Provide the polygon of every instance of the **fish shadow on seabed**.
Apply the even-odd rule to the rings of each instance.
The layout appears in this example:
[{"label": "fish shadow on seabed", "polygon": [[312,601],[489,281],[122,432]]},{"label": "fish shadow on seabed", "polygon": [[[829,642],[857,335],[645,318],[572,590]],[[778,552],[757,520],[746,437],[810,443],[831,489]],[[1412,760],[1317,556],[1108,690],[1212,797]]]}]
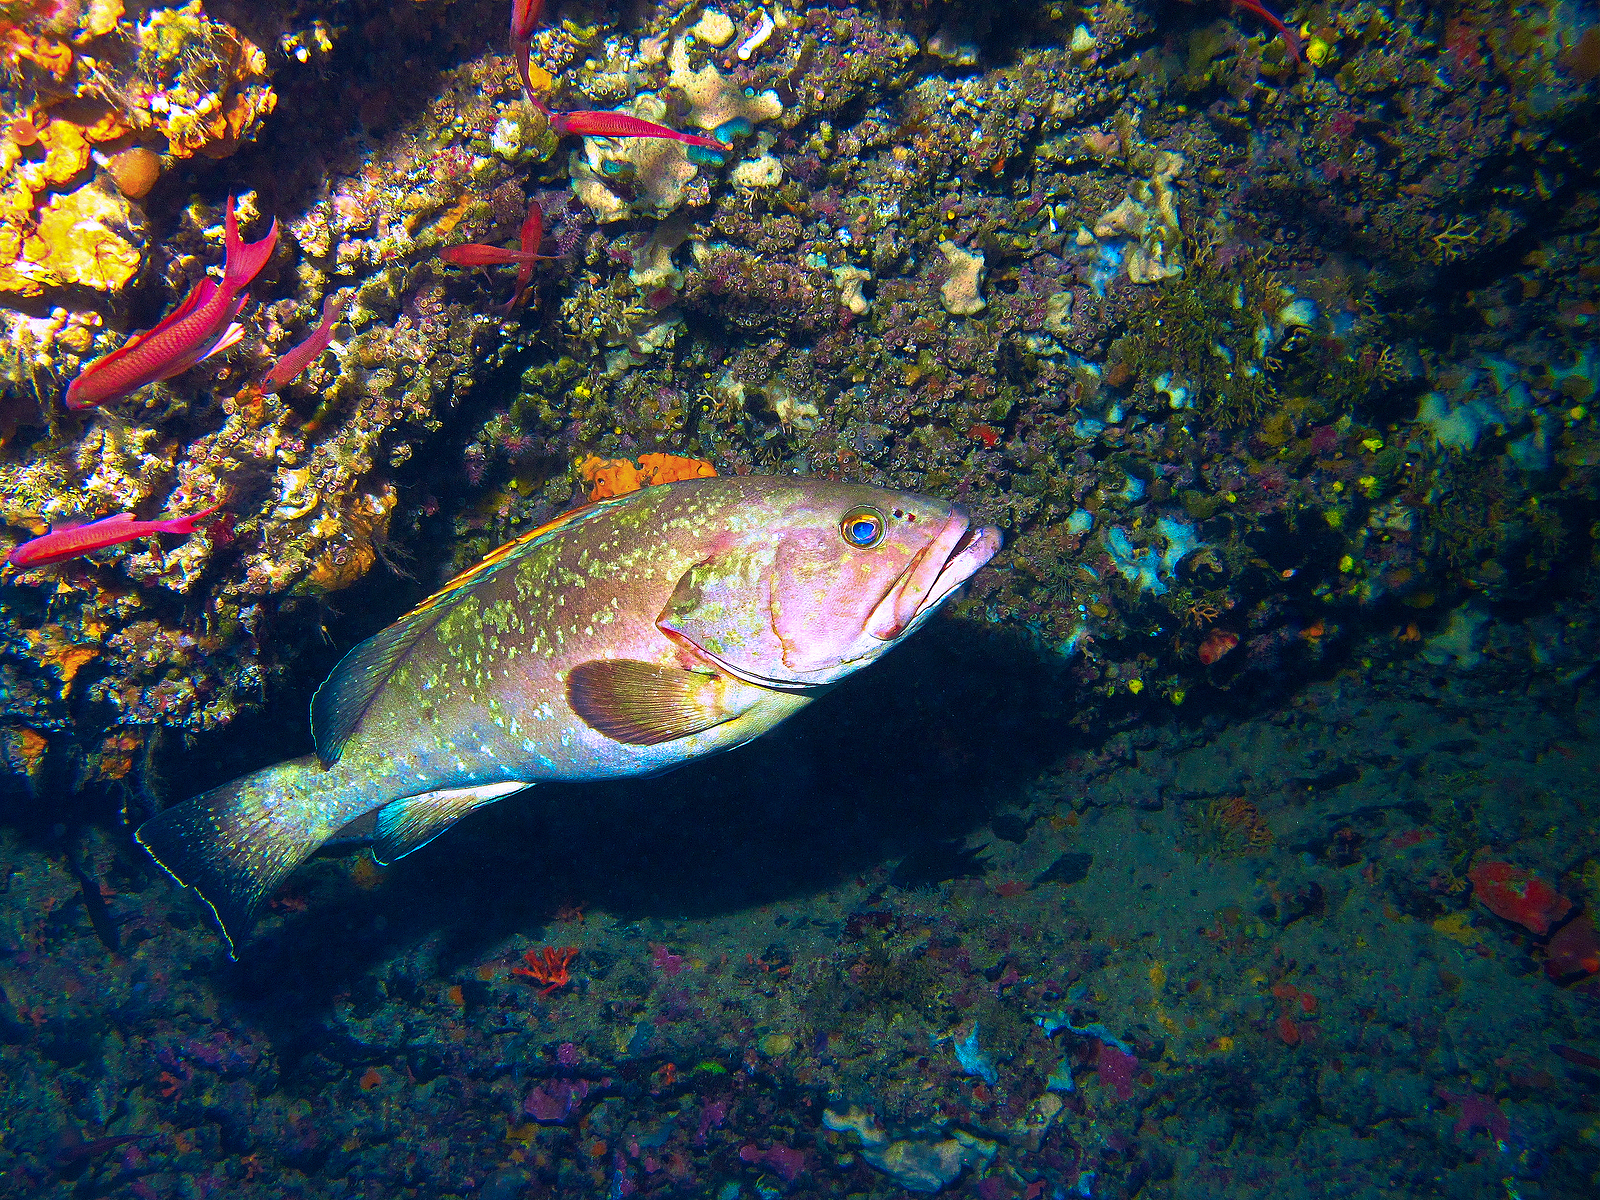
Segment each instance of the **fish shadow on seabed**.
[{"label": "fish shadow on seabed", "polygon": [[831,887],[915,847],[968,835],[1083,733],[1070,726],[1072,687],[1034,645],[979,623],[940,619],[871,669],[857,674],[777,730],[732,753],[695,762],[665,776],[603,784],[544,785],[473,814],[429,846],[396,864],[374,889],[341,888],[241,947],[241,984],[249,990],[337,991],[372,966],[431,939],[431,968],[442,971],[480,960],[498,941],[518,931],[537,936],[551,913],[564,904],[582,904],[627,921],[726,914]]}]

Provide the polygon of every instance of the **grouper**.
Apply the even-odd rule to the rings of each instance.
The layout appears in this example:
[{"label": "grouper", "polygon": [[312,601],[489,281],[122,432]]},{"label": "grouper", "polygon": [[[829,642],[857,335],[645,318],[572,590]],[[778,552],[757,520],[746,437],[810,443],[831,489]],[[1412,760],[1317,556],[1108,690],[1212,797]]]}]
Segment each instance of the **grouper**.
[{"label": "grouper", "polygon": [[467,813],[536,784],[649,775],[751,741],[908,636],[998,551],[1000,534],[942,500],[859,485],[800,478],[717,476],[652,487],[581,508],[502,547],[346,655],[312,699],[310,725],[316,753],[263,769],[159,812],[136,829],[136,839],[169,874],[210,906],[232,953],[260,904],[315,850],[359,818],[372,825],[372,854],[385,865],[421,847]]}]

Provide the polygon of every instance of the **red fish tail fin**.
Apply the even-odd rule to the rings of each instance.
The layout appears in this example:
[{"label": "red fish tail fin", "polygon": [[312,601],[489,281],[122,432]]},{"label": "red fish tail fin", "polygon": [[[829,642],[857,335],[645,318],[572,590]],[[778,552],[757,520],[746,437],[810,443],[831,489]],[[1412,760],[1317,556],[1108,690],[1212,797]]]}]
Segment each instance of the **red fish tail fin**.
[{"label": "red fish tail fin", "polygon": [[545,105],[537,96],[532,86],[529,68],[531,45],[528,40],[518,40],[517,45],[517,73],[525,96],[535,108],[545,109]]},{"label": "red fish tail fin", "polygon": [[1279,17],[1259,0],[1234,0],[1237,5],[1260,18],[1279,34],[1296,63],[1302,61],[1302,51],[1300,39]]},{"label": "red fish tail fin", "polygon": [[1303,60],[1302,44],[1299,35],[1292,30],[1287,25],[1280,23],[1280,34],[1286,47],[1297,64]]},{"label": "red fish tail fin", "polygon": [[265,238],[253,243],[244,243],[239,235],[234,198],[230,196],[225,211],[225,264],[223,286],[235,291],[241,290],[249,284],[265,265],[274,251],[278,234],[278,226],[275,218]]},{"label": "red fish tail fin", "polygon": [[198,513],[169,520],[163,522],[163,532],[182,535],[192,533],[199,523],[213,516],[224,508],[224,504],[217,504]]},{"label": "red fish tail fin", "polygon": [[243,326],[230,322],[221,332],[214,341],[203,347],[204,352],[194,359],[194,364],[204,361],[231,348],[243,339],[244,331]]}]

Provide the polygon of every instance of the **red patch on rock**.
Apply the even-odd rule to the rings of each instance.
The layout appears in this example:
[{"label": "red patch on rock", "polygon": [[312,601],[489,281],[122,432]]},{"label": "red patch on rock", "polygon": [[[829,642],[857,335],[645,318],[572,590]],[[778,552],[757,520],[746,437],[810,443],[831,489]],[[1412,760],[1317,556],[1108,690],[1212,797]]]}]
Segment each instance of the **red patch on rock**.
[{"label": "red patch on rock", "polygon": [[1547,976],[1555,980],[1563,980],[1573,976],[1586,976],[1600,973],[1600,938],[1589,915],[1582,913],[1562,927],[1549,941],[1544,968]]},{"label": "red patch on rock", "polygon": [[1493,1098],[1468,1091],[1461,1094],[1452,1093],[1440,1085],[1435,1087],[1435,1094],[1445,1101],[1459,1106],[1460,1114],[1453,1127],[1455,1134],[1469,1136],[1477,1130],[1484,1130],[1495,1142],[1506,1138],[1510,1130],[1509,1122]]},{"label": "red patch on rock", "polygon": [[1467,872],[1474,888],[1474,896],[1494,914],[1522,925],[1540,936],[1548,933],[1551,925],[1563,918],[1573,907],[1573,902],[1561,896],[1531,872],[1509,863],[1499,862],[1482,862]]},{"label": "red patch on rock", "polygon": [[1096,1070],[1101,1084],[1114,1090],[1119,1100],[1125,1101],[1131,1098],[1133,1091],[1132,1083],[1138,1062],[1137,1057],[1104,1043],[1099,1043],[1096,1063]]},{"label": "red patch on rock", "polygon": [[1210,666],[1238,646],[1239,636],[1224,629],[1212,629],[1200,644],[1197,655],[1202,664]]}]

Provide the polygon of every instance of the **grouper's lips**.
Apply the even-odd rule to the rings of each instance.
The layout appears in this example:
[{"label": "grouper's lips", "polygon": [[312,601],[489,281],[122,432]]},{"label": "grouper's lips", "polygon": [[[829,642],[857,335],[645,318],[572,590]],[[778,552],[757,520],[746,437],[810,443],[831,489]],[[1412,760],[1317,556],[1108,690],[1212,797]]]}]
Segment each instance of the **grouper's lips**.
[{"label": "grouper's lips", "polygon": [[880,641],[890,641],[902,636],[938,607],[949,595],[988,562],[1001,547],[1000,531],[992,527],[973,527],[968,513],[956,506],[952,511],[940,533],[923,548],[875,607],[865,623],[865,632]]}]

